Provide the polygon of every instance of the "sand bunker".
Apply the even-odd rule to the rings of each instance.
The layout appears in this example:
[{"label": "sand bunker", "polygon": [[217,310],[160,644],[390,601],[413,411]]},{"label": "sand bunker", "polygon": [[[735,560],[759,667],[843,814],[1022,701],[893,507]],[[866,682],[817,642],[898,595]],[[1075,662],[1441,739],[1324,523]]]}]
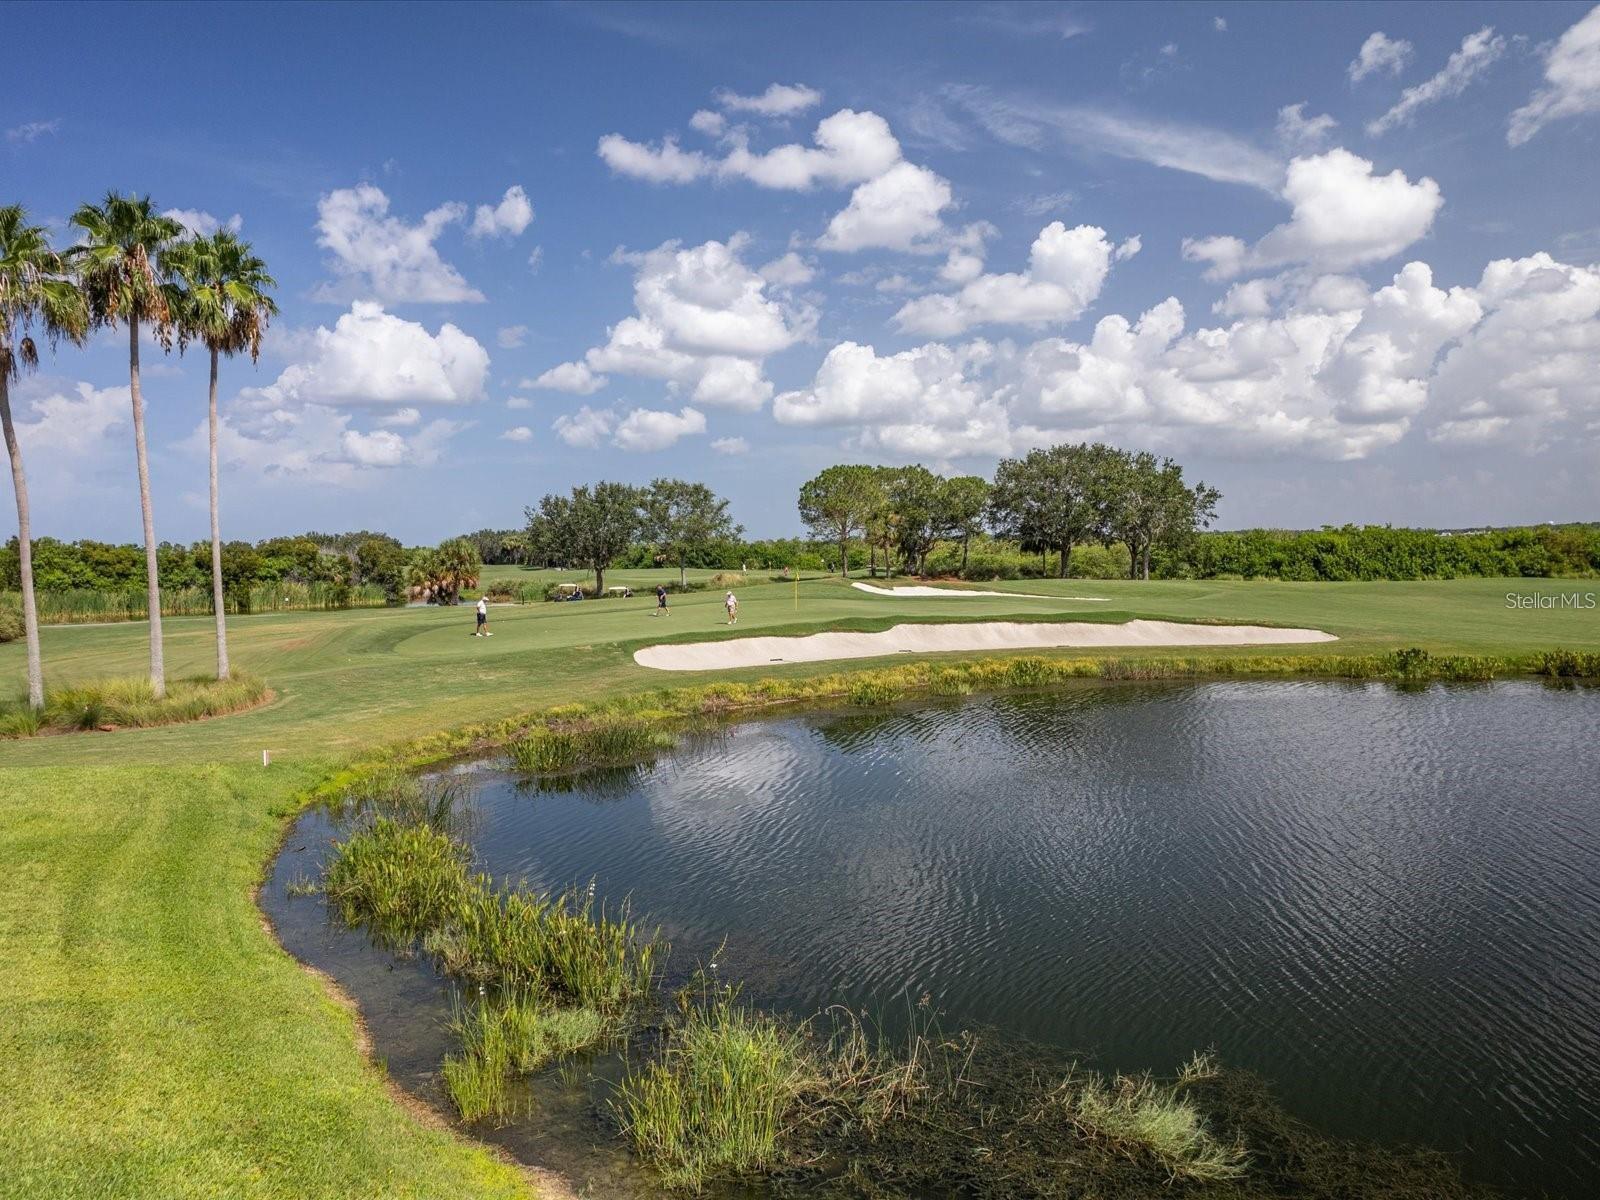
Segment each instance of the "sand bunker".
[{"label": "sand bunker", "polygon": [[955,624],[902,624],[878,633],[828,632],[796,637],[755,637],[709,642],[657,645],[636,650],[633,660],[641,666],[672,671],[712,670],[917,653],[957,652],[1078,647],[1108,648],[1113,647],[1236,646],[1331,642],[1338,638],[1319,630],[1236,625],[1199,625],[1161,621],[1135,620],[1119,624],[1079,622],[1045,623],[991,622]]},{"label": "sand bunker", "polygon": [[1084,596],[1055,596],[1034,593],[946,588],[917,585],[890,587],[879,587],[856,581],[852,586],[856,589],[880,596],[911,597],[963,598],[968,597],[1032,598],[1081,601],[1108,602],[1108,598]]}]

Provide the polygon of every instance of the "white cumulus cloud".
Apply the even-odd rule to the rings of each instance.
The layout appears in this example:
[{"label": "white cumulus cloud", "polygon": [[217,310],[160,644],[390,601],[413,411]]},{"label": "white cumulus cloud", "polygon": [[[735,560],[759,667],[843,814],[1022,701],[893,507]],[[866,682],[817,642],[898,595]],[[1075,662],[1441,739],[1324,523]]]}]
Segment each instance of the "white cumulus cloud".
[{"label": "white cumulus cloud", "polygon": [[617,426],[612,441],[620,449],[630,452],[655,452],[666,449],[685,437],[703,434],[706,429],[706,420],[703,414],[691,407],[684,407],[676,412],[635,408]]},{"label": "white cumulus cloud", "polygon": [[[955,293],[924,296],[906,303],[895,316],[896,325],[903,331],[939,337],[956,336],[982,324],[1007,324],[1034,326],[1065,323],[1075,319],[1098,297],[1117,250],[1101,228],[1084,224],[1069,230],[1059,220],[1044,227],[1031,247],[1028,269],[1018,273],[978,274]],[[1137,242],[1130,238],[1123,258],[1137,252]]]},{"label": "white cumulus cloud", "polygon": [[813,308],[790,297],[777,298],[767,293],[768,281],[740,259],[745,239],[735,236],[725,243],[712,241],[691,248],[672,241],[647,252],[623,256],[636,268],[634,292],[635,313],[610,327],[606,343],[589,349],[580,361],[559,364],[534,380],[534,385],[583,394],[597,390],[611,373],[663,380],[671,393],[699,405],[750,410],[763,406],[773,389],[762,373],[765,358],[809,336],[818,316]]},{"label": "white cumulus cloud", "polygon": [[596,448],[610,435],[616,424],[615,416],[607,410],[596,410],[584,404],[575,414],[558,416],[551,426],[560,439],[570,447],[591,449]]},{"label": "white cumulus cloud", "polygon": [[428,212],[415,226],[389,215],[389,199],[382,190],[368,183],[354,188],[336,190],[321,197],[318,204],[318,244],[333,254],[329,264],[339,279],[320,285],[313,294],[319,299],[340,302],[356,299],[373,299],[386,304],[434,302],[441,303],[485,300],[483,294],[469,285],[456,269],[441,258],[434,244],[447,227],[464,219],[466,206],[449,202]]},{"label": "white cumulus cloud", "polygon": [[1372,163],[1338,147],[1323,154],[1293,159],[1288,170],[1282,197],[1293,206],[1290,221],[1273,229],[1252,247],[1232,235],[1184,240],[1184,257],[1208,264],[1208,277],[1224,280],[1248,271],[1270,269],[1291,264],[1307,264],[1321,270],[1338,270],[1395,256],[1427,234],[1444,200],[1436,182],[1427,176],[1413,183],[1398,168],[1387,175],[1375,175]]},{"label": "white cumulus cloud", "polygon": [[507,189],[497,205],[479,204],[468,232],[471,237],[477,238],[520,235],[534,220],[534,210],[522,186],[514,185]]},{"label": "white cumulus cloud", "polygon": [[750,449],[748,441],[742,437],[725,437],[712,440],[710,444],[712,450],[718,454],[732,456],[742,455],[748,453]]},{"label": "white cumulus cloud", "polygon": [[531,441],[534,435],[532,430],[527,426],[515,426],[504,431],[500,436],[501,440],[505,440],[519,443]]},{"label": "white cumulus cloud", "polygon": [[1338,123],[1331,115],[1306,116],[1306,102],[1301,102],[1279,108],[1275,130],[1279,141],[1292,150],[1319,150]]},{"label": "white cumulus cloud", "polygon": [[422,404],[463,405],[481,398],[489,366],[488,352],[474,339],[449,322],[432,335],[422,324],[387,313],[379,303],[357,302],[330,328],[320,327],[305,340],[305,358],[286,367],[272,384],[241,393],[261,410],[297,404],[340,406],[408,406]]}]

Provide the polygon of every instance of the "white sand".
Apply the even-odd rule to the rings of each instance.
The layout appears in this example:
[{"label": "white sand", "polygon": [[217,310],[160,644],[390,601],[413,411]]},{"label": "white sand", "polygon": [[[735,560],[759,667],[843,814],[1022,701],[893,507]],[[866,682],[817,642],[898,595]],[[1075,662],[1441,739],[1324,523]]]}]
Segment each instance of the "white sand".
[{"label": "white sand", "polygon": [[672,671],[711,670],[916,653],[1076,647],[1145,647],[1259,645],[1332,642],[1336,636],[1317,630],[1236,625],[1201,625],[1136,619],[1122,624],[1078,622],[1050,623],[989,622],[956,624],[902,624],[878,633],[828,632],[796,637],[756,637],[709,642],[657,645],[636,650],[633,660],[641,666]]},{"label": "white sand", "polygon": [[879,587],[856,581],[852,585],[855,589],[879,596],[922,598],[928,597],[947,598],[988,597],[1015,598],[1019,597],[1061,600],[1108,602],[1108,598],[1084,596],[1056,596],[1032,593],[948,588],[914,585],[891,587]]}]

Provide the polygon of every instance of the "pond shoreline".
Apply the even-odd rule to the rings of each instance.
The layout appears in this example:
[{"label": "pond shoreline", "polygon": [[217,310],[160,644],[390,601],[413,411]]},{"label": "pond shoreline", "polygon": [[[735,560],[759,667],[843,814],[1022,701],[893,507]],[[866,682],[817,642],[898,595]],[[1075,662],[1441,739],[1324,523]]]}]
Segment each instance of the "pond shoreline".
[{"label": "pond shoreline", "polygon": [[[782,708],[784,716],[795,715],[797,711],[848,711],[853,708],[877,707],[940,696],[975,694],[970,692],[938,692],[927,686],[919,690],[908,687],[911,682],[902,675],[897,678],[899,686],[879,680],[889,691],[867,693],[865,705],[858,699],[852,705],[849,691],[840,696],[794,696],[767,692],[760,684],[748,685],[749,695],[729,695],[726,687],[717,684],[705,689],[684,689],[694,693],[694,705],[671,703],[666,693],[643,697],[644,707],[635,706],[628,716],[680,725],[708,716],[740,722],[772,714],[774,709]],[[460,741],[446,740],[434,742],[431,756],[426,759],[411,758],[405,762],[408,767],[441,762],[467,754],[483,753],[488,748],[482,742],[462,748]],[[1003,671],[990,671],[985,692],[1017,691],[1019,675],[1014,662]],[[545,714],[551,721],[581,722],[602,711],[605,706],[592,706],[574,711],[579,706],[567,706]],[[1104,680],[1105,676],[1069,675],[1056,679],[1057,684],[1081,680],[1091,683]],[[1032,660],[1021,660],[1031,664],[1019,674],[1023,677],[1035,677],[1041,669]],[[1427,682],[1413,677],[1379,677],[1402,683]],[[520,736],[527,726],[511,724],[510,736]],[[1047,683],[1028,690],[1055,691],[1055,687]],[[474,1131],[451,1125],[467,1137]],[[1240,678],[1240,676],[1206,676],[1213,679]],[[1189,680],[1194,676],[1175,676],[1174,681]],[[926,686],[930,677],[923,674],[921,681]],[[293,826],[285,828],[286,840]],[[963,679],[964,683],[975,683],[979,680]],[[862,694],[858,686],[854,691],[859,698]],[[503,738],[498,745],[502,747],[507,743]],[[391,758],[385,765],[396,765]]]}]

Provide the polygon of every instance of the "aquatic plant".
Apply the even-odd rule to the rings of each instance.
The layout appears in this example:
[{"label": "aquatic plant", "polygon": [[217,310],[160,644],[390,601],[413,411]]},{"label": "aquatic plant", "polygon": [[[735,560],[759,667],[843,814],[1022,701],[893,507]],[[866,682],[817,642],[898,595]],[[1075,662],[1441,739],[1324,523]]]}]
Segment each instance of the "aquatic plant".
[{"label": "aquatic plant", "polygon": [[420,935],[437,928],[451,914],[458,912],[471,890],[467,871],[468,853],[464,846],[426,826],[379,818],[335,848],[335,855],[324,876],[324,891],[330,904],[348,924],[367,928],[379,941],[396,949],[408,949]]},{"label": "aquatic plant", "polygon": [[624,1132],[638,1154],[658,1172],[665,1185],[699,1191],[712,1179],[774,1166],[782,1156],[780,1141],[796,1115],[802,1094],[820,1084],[820,1075],[801,1035],[772,1017],[739,1005],[732,995],[722,995],[689,1007],[681,1024],[667,1032],[660,1056],[628,1075],[620,1086],[613,1107]]},{"label": "aquatic plant", "polygon": [[635,923],[625,905],[615,916],[596,910],[592,890],[547,896],[519,888],[496,890],[485,876],[477,876],[453,895],[442,911],[436,912],[424,946],[448,973],[509,994],[529,989],[544,992],[571,1004],[613,1012],[648,994],[664,946]]},{"label": "aquatic plant", "polygon": [[1586,652],[1567,649],[1558,649],[1535,655],[1534,673],[1555,677],[1600,677],[1600,652]]},{"label": "aquatic plant", "polygon": [[853,680],[845,696],[850,704],[865,707],[885,706],[894,703],[901,698],[902,692],[891,680],[878,674],[872,674]]},{"label": "aquatic plant", "polygon": [[643,720],[610,719],[584,724],[539,726],[510,744],[509,753],[518,768],[531,773],[546,774],[632,762],[675,747],[676,740],[672,735]]},{"label": "aquatic plant", "polygon": [[458,1007],[452,1018],[452,1029],[461,1043],[461,1053],[447,1056],[442,1069],[445,1087],[464,1120],[473,1121],[489,1116],[503,1119],[515,1113],[517,1093],[510,1083],[514,1076],[533,1072],[555,1059],[567,1057],[600,1041],[610,1027],[608,1019],[590,1008],[553,1008],[539,993],[527,990],[498,997],[487,997],[467,1007]]},{"label": "aquatic plant", "polygon": [[1080,1079],[1069,1076],[1050,1098],[1060,1113],[1086,1137],[1103,1139],[1128,1152],[1149,1154],[1175,1179],[1211,1182],[1234,1179],[1244,1175],[1249,1159],[1242,1145],[1222,1143],[1210,1132],[1192,1102],[1181,1095],[1177,1086],[1158,1083],[1149,1074],[1129,1076],[1118,1074],[1109,1081],[1095,1074]]}]

